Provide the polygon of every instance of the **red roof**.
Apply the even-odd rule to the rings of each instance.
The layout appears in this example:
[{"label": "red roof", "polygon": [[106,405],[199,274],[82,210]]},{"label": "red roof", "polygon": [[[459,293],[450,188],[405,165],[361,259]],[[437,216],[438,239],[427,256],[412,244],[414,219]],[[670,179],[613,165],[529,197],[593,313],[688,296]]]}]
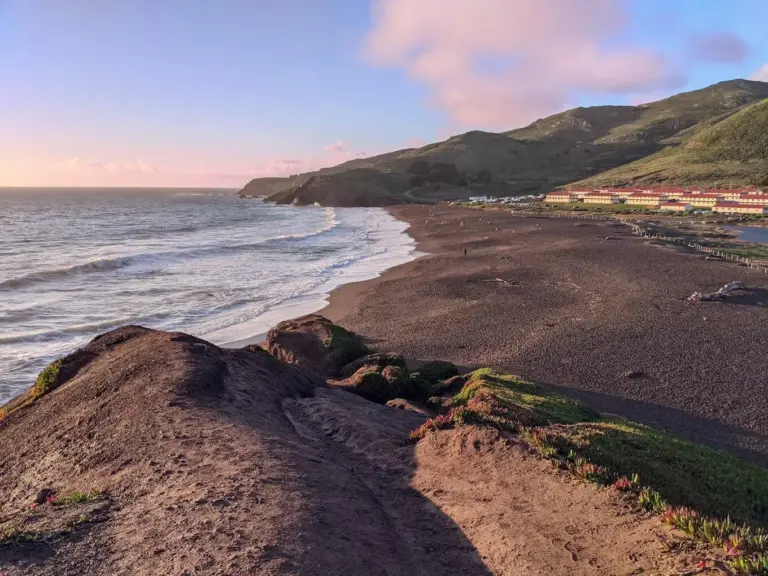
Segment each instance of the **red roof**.
[{"label": "red roof", "polygon": [[601,188],[600,190],[601,192],[610,193],[633,193],[637,190],[635,189],[623,188]]},{"label": "red roof", "polygon": [[721,195],[713,193],[688,193],[683,196],[683,198],[697,199],[708,198],[717,198]]},{"label": "red roof", "polygon": [[573,194],[573,192],[567,191],[552,191],[554,192],[549,192],[548,195],[560,195],[567,196]]},{"label": "red roof", "polygon": [[644,192],[663,193],[675,193],[686,192],[686,189],[682,187],[660,187],[658,188],[651,188],[643,189]]}]

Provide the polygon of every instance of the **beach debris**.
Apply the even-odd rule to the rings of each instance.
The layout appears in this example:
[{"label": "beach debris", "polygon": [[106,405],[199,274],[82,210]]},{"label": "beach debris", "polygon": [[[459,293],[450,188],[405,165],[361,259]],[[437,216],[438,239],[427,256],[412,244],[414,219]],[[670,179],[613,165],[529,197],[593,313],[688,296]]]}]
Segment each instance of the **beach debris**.
[{"label": "beach debris", "polygon": [[634,368],[627,371],[622,375],[627,378],[640,378],[646,376],[646,372],[640,368]]},{"label": "beach debris", "polygon": [[500,278],[494,278],[492,279],[486,279],[482,282],[495,283],[499,283],[506,286],[519,286],[523,284],[518,281],[511,281]]},{"label": "beach debris", "polygon": [[720,288],[717,292],[705,294],[699,292],[695,292],[690,296],[688,297],[688,301],[718,301],[727,298],[732,293],[738,291],[750,291],[742,281],[733,281]]}]

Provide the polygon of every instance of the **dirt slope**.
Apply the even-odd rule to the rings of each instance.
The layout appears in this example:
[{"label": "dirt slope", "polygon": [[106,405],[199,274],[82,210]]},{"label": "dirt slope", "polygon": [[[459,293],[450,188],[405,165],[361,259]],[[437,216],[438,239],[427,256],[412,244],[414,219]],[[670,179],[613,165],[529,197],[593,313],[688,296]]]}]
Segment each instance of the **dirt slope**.
[{"label": "dirt slope", "polygon": [[431,435],[420,442],[416,450],[418,466],[413,483],[418,490],[431,497],[436,505],[460,526],[494,574],[508,576],[526,576],[532,574],[614,576],[632,574],[670,574],[694,564],[694,556],[686,554],[675,555],[668,552],[664,542],[671,533],[655,522],[643,519],[627,510],[610,491],[595,489],[553,469],[550,464],[530,455],[524,447],[499,440],[496,430],[471,428],[446,431]]},{"label": "dirt slope", "polygon": [[[443,432],[420,443],[416,449],[405,441],[407,432],[423,422],[419,415],[374,404],[347,392],[331,388],[309,372],[250,350],[224,350],[190,336],[129,327],[100,336],[87,347],[93,359],[68,382],[31,405],[8,414],[0,423],[2,520],[27,517],[27,525],[83,517],[70,533],[36,541],[0,543],[0,570],[9,574],[66,575],[346,575],[627,574],[631,568],[652,575],[688,559],[665,553],[655,539],[659,521],[625,516],[606,494],[572,483],[487,432]],[[77,491],[103,491],[97,501],[58,507],[43,505],[30,511],[31,502],[43,487],[62,495]]]}]

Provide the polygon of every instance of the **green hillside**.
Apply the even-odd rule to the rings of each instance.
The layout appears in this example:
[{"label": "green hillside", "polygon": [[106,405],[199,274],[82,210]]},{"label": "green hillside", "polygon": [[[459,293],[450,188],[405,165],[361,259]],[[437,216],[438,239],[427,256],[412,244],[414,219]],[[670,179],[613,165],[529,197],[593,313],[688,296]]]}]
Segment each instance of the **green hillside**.
[{"label": "green hillside", "polygon": [[[602,106],[574,109],[539,120],[526,127],[502,133],[473,131],[416,149],[406,149],[368,158],[354,160],[315,172],[279,179],[255,179],[244,188],[243,193],[268,196],[272,200],[287,203],[311,203],[321,196],[327,201],[350,205],[360,202],[371,204],[416,198],[429,199],[462,198],[475,194],[512,195],[547,191],[555,187],[587,179],[608,178],[609,182],[622,172],[613,169],[627,165],[635,166],[650,158],[663,158],[668,147],[676,147],[709,130],[743,108],[768,97],[768,83],[740,80],[733,80],[639,106]],[[336,187],[344,192],[319,192]],[[739,173],[730,168],[723,173]]]},{"label": "green hillside", "polygon": [[661,151],[640,160],[614,169],[578,183],[591,186],[641,184],[697,184],[713,186],[738,185],[768,185],[768,99],[740,109],[734,114],[689,133],[687,137]]}]

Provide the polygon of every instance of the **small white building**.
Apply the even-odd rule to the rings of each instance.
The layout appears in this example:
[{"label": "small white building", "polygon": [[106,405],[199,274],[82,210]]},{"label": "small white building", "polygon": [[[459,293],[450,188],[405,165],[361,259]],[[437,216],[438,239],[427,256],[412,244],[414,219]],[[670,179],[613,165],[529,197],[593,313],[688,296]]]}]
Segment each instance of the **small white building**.
[{"label": "small white building", "polygon": [[662,202],[658,208],[662,211],[677,212],[687,212],[693,209],[693,205],[683,202],[674,202],[669,201],[665,202]]}]

